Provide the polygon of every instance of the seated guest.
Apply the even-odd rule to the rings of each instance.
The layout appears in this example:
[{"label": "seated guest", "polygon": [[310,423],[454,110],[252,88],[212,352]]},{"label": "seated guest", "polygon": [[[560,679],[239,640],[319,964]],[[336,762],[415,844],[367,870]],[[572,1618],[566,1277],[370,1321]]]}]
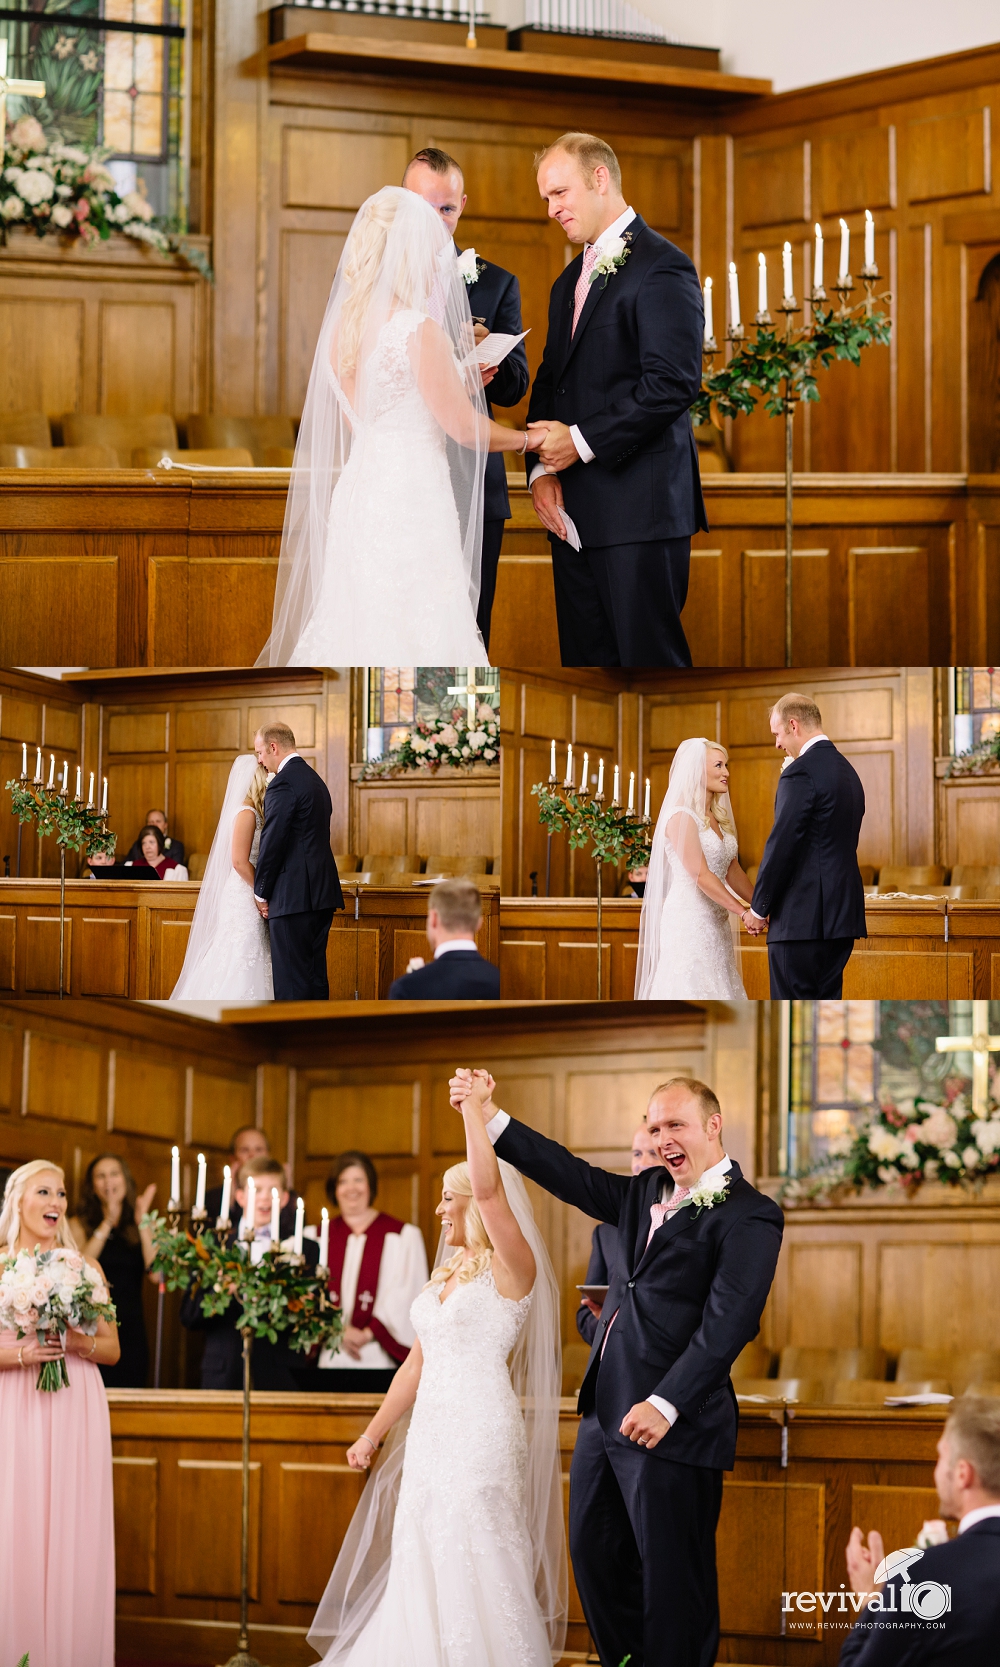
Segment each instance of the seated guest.
[{"label": "seated guest", "polygon": [[410,1304],[428,1281],[426,1250],[420,1230],[374,1208],[379,1178],[370,1157],[360,1151],[347,1151],[339,1156],[326,1183],[327,1196],[340,1212],[330,1223],[329,1244],[330,1288],[339,1294],[345,1325],[337,1350],[321,1351],[319,1366],[343,1374],[348,1388],[362,1387],[355,1374],[363,1371],[365,1391],[386,1388],[416,1338],[409,1317]]},{"label": "seated guest", "polygon": [[93,871],[98,868],[114,866],[116,862],[114,851],[108,852],[100,850],[94,850],[87,853],[84,869],[81,877],[95,877]]},{"label": "seated guest", "polygon": [[468,879],[452,878],[439,881],[429,895],[426,935],[434,951],[434,959],[429,965],[417,956],[409,961],[406,974],[394,981],[390,988],[389,1000],[497,1000],[500,996],[500,969],[480,955],[474,940],[482,921],[482,902],[478,888]]},{"label": "seated guest", "polygon": [[[588,1285],[610,1285],[617,1241],[617,1228],[608,1223],[600,1223],[593,1229],[591,1254],[584,1283]],[[644,1124],[634,1132],[631,1147],[631,1172],[633,1176],[650,1167],[661,1165],[660,1156]],[[601,1303],[584,1295],[576,1314],[577,1329],[583,1341],[592,1345],[602,1309]]]},{"label": "seated guest", "polygon": [[139,838],[140,855],[134,859],[127,859],[125,867],[150,868],[155,870],[161,879],[186,881],[189,877],[187,868],[173,856],[167,853],[164,837],[160,829],[154,825],[149,825],[142,829]]},{"label": "seated guest", "polygon": [[[269,1158],[272,1152],[265,1132],[252,1124],[236,1128],[231,1138],[228,1161],[234,1178],[240,1169],[259,1157]],[[213,1228],[221,1210],[222,1196],[222,1185],[207,1190],[205,1203],[209,1226]],[[231,1194],[229,1217],[234,1228],[241,1218],[242,1212],[235,1196]]]},{"label": "seated guest", "polygon": [[156,1284],[157,1275],[147,1275],[155,1253],[150,1230],[138,1226],[151,1207],[156,1188],[153,1182],[139,1196],[128,1163],[117,1154],[104,1153],[94,1158],[88,1165],[80,1191],[77,1213],[68,1224],[78,1249],[101,1266],[116,1307],[120,1352],[117,1363],[99,1366],[105,1386],[119,1388],[146,1388],[148,1368],[148,1346],[143,1303],[143,1288],[147,1276]]},{"label": "seated guest", "polygon": [[[840,1667],[945,1667],[992,1667],[997,1659],[1000,1630],[1000,1400],[967,1395],[953,1402],[940,1440],[934,1478],[943,1516],[959,1522],[957,1536],[903,1555],[910,1559],[878,1587],[874,1579],[886,1554],[881,1534],[871,1529],[866,1547],[860,1528],[854,1527],[845,1553],[852,1591],[867,1594],[866,1608],[842,1645]],[[924,1615],[902,1599],[904,1587],[921,1588],[928,1582],[950,1590],[950,1608],[938,1607],[931,1592],[932,1614],[923,1595]],[[944,1522],[924,1525],[931,1533],[946,1534]]]},{"label": "seated guest", "polygon": [[142,855],[141,842],[147,827],[156,827],[163,837],[164,851],[177,863],[185,865],[185,847],[181,841],[169,835],[166,813],[162,810],[152,809],[147,812],[145,825],[127,855],[127,860],[134,862]]},{"label": "seated guest", "polygon": [[[220,1314],[207,1317],[203,1314],[201,1293],[193,1286],[182,1299],[180,1319],[187,1328],[206,1332],[201,1368],[201,1387],[208,1389],[242,1389],[242,1339],[235,1325],[239,1306],[234,1302]],[[282,1243],[293,1238],[297,1195],[288,1188],[284,1167],[275,1159],[261,1156],[244,1165],[237,1174],[234,1194],[241,1218],[245,1208],[247,1181],[253,1175],[256,1189],[255,1235],[250,1250],[251,1258],[260,1255],[270,1246],[271,1188],[278,1189],[280,1206],[279,1229]],[[288,1335],[280,1332],[276,1343],[254,1338],[252,1353],[252,1383],[255,1390],[290,1391],[299,1388],[292,1371],[307,1364],[307,1356],[293,1349]],[[310,1267],[318,1265],[319,1248],[315,1240],[305,1238],[302,1250]],[[230,1231],[230,1238],[236,1238],[236,1227]]]}]

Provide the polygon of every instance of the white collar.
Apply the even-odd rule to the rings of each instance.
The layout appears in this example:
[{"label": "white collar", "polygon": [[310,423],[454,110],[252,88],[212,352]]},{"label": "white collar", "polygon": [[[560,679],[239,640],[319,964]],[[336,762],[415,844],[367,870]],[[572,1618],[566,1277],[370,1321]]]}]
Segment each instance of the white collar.
[{"label": "white collar", "polygon": [[1000,1502],[976,1508],[966,1513],[961,1519],[958,1526],[958,1534],[961,1534],[977,1523],[987,1519],[1000,1517]]},{"label": "white collar", "polygon": [[276,768],[275,774],[279,773],[284,768],[285,764],[292,759],[302,757],[295,750],[285,755]]},{"label": "white collar", "polygon": [[630,205],[595,241],[593,246],[600,251],[610,241],[619,236],[636,217],[636,212]]},{"label": "white collar", "polygon": [[[715,1187],[725,1173],[732,1168],[732,1160],[726,1154],[723,1159],[706,1169],[694,1185],[699,1188],[706,1186]],[[660,1201],[667,1202],[670,1195],[666,1191],[666,1184],[661,1188]]]},{"label": "white collar", "polygon": [[445,953],[458,950],[467,951],[477,951],[477,946],[474,940],[453,939],[438,945],[434,952],[434,960],[438,959]]},{"label": "white collar", "polygon": [[829,737],[824,733],[820,732],[807,740],[801,748],[798,756],[800,759],[808,749],[817,743],[823,741],[829,741]]}]

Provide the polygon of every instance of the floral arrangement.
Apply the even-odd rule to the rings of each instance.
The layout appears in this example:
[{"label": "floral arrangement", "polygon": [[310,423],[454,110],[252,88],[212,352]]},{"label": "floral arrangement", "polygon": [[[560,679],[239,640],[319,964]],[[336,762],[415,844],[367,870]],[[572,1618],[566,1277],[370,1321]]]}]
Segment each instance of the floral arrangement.
[{"label": "floral arrangement", "polygon": [[[102,1279],[79,1252],[63,1248],[0,1255],[0,1330],[14,1330],[20,1339],[32,1328],[38,1335],[64,1332],[71,1327],[89,1336],[95,1335],[99,1319],[113,1323],[117,1314]],[[64,1359],[43,1362],[36,1383],[36,1389],[52,1392],[70,1384]]]},{"label": "floral arrangement", "polygon": [[226,1242],[209,1229],[199,1234],[172,1230],[168,1222],[153,1210],[141,1223],[151,1231],[154,1245],[153,1270],[162,1274],[169,1290],[198,1287],[205,1316],[222,1314],[234,1300],[240,1305],[236,1326],[274,1344],[280,1332],[291,1332],[290,1344],[298,1352],[336,1345],[342,1330],[342,1313],[329,1288],[327,1268],[312,1269],[290,1247],[293,1241],[285,1241],[277,1251],[268,1250],[258,1263],[252,1262],[239,1242]]},{"label": "floral arrangement", "polygon": [[620,807],[606,804],[594,796],[565,787],[558,789],[547,783],[535,783],[529,791],[539,799],[539,823],[552,831],[567,830],[570,849],[585,849],[590,845],[591,855],[602,863],[615,863],[625,858],[629,869],[642,867],[649,861],[651,829],[645,818],[638,818]]},{"label": "floral arrangement", "polygon": [[9,131],[0,180],[0,243],[5,243],[7,231],[11,226],[23,226],[41,237],[52,234],[90,246],[109,239],[115,230],[162,253],[178,255],[210,281],[213,274],[203,252],[169,229],[155,214],[143,187],[120,196],[102,153],[62,143],[50,144],[38,118],[28,115],[15,122]]},{"label": "floral arrangement", "polygon": [[972,776],[1000,772],[1000,731],[984,740],[976,747],[959,755],[950,761],[944,772],[946,777]]},{"label": "floral arrangement", "polygon": [[883,1101],[853,1134],[831,1143],[829,1157],[805,1173],[785,1181],[779,1198],[787,1206],[833,1203],[850,1192],[860,1193],[864,1188],[899,1186],[912,1197],[926,1180],[977,1190],[988,1176],[1000,1170],[1000,1101],[991,1094],[987,1116],[981,1117],[972,1110],[961,1078],[949,1077],[942,1088],[943,1105],[917,1096],[913,1100]]},{"label": "floral arrangement", "polygon": [[759,393],[768,415],[781,415],[785,408],[785,383],[791,398],[814,402],[820,397],[814,368],[817,362],[826,369],[835,358],[859,364],[862,348],[873,344],[888,345],[892,326],[887,314],[868,313],[865,300],[852,309],[837,311],[816,306],[811,327],[785,337],[772,327],[758,326],[754,340],[747,339],[735,344],[730,362],[705,374],[701,393],[691,406],[691,420],[697,426],[715,420],[713,408],[720,418],[752,413]]},{"label": "floral arrangement", "polygon": [[117,836],[107,829],[106,818],[96,807],[61,794],[55,787],[47,787],[38,781],[13,779],[4,784],[12,796],[12,812],[21,824],[35,822],[39,838],[55,833],[58,846],[78,850],[113,852]]},{"label": "floral arrangement", "polygon": [[416,722],[399,745],[377,760],[370,761],[362,768],[361,779],[373,779],[398,775],[406,771],[420,770],[433,773],[443,764],[468,770],[480,763],[495,764],[499,758],[499,719],[492,706],[480,702],[474,724],[469,723],[467,710],[455,707],[450,717],[424,718]]}]

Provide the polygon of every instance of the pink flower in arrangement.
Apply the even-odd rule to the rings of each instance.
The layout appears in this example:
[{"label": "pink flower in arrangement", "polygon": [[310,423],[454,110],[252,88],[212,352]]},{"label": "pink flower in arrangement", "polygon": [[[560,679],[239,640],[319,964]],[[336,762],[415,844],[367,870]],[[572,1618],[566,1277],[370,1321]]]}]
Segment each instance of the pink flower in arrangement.
[{"label": "pink flower in arrangement", "polygon": [[88,199],[82,198],[76,203],[74,211],[76,218],[81,224],[89,218],[90,212],[90,205]]},{"label": "pink flower in arrangement", "polygon": [[881,1107],[881,1114],[886,1123],[893,1127],[900,1128],[905,1126],[908,1120],[904,1114],[890,1102],[884,1102]]},{"label": "pink flower in arrangement", "polygon": [[946,1080],[943,1090],[945,1101],[949,1106],[963,1092],[963,1084],[961,1080],[951,1077]]},{"label": "pink flower in arrangement", "polygon": [[908,1141],[914,1144],[921,1138],[920,1133],[920,1126],[916,1124],[909,1124],[906,1129],[903,1138]]}]

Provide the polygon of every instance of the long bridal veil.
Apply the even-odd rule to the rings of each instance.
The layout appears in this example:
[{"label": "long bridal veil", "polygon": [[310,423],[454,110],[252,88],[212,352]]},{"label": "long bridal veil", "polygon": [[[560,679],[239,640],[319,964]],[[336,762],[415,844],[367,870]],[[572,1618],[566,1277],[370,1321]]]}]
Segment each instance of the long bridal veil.
[{"label": "long bridal veil", "polygon": [[[386,352],[376,355],[384,327],[400,310],[420,314],[431,320],[410,337],[406,349],[418,388],[428,406],[460,408],[462,433],[449,433],[448,464],[462,544],[462,561],[474,618],[479,600],[482,535],[483,490],[489,431],[480,374],[474,358],[474,338],[467,288],[458,265],[453,240],[440,217],[421,196],[400,187],[386,187],[364,201],[352,225],[339,262],[320,331],[298,435],[285,513],[271,635],[256,664],[287,665],[319,598],[326,562],[338,565],[338,549],[328,548],[333,494],[353,456],[355,480],[371,423],[387,408]],[[393,482],[382,474],[377,501],[361,507],[373,526],[407,511],[393,494]],[[373,571],[369,581],[377,588],[380,573]],[[351,608],[351,594],[343,595],[344,608]]]},{"label": "long bridal veil", "polygon": [[232,871],[232,839],[234,818],[244,806],[258,765],[255,754],[240,754],[232,765],[222,809],[199,892],[181,973],[169,999],[176,1000],[201,998],[206,994],[206,978],[211,985],[215,958],[219,946],[219,927],[223,892]]},{"label": "long bridal veil", "polygon": [[[725,750],[702,736],[681,741],[670,767],[668,786],[655,827],[641,911],[635,992],[637,1000],[650,998],[662,951],[661,920],[671,886],[686,878],[695,883],[705,861],[700,835],[707,823],[707,758],[709,749]],[[737,832],[729,795],[713,795],[713,809],[720,828],[736,837]],[[729,914],[737,971],[740,966],[740,944],[737,916]]]},{"label": "long bridal veil", "polygon": [[[558,1289],[552,1265],[520,1174],[501,1159],[500,1168],[507,1198],[535,1258],[536,1274],[532,1304],[509,1362],[512,1384],[523,1405],[528,1447],[525,1510],[534,1563],[536,1595],[555,1661],[561,1656],[565,1637],[568,1600],[567,1570],[558,1423],[562,1373]],[[409,1413],[394,1426],[372,1471],[346,1535],[307,1639],[324,1657],[325,1667],[344,1661],[381,1599],[388,1580],[392,1531],[405,1451]],[[441,1236],[435,1267],[452,1254]]]}]

